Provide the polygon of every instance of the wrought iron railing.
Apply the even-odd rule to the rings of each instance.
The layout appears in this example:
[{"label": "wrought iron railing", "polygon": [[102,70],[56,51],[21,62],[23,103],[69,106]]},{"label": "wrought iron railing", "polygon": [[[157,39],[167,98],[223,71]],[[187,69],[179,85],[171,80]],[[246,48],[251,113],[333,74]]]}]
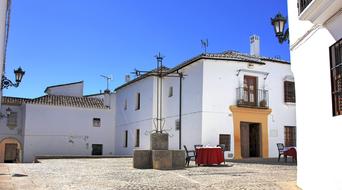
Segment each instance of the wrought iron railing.
[{"label": "wrought iron railing", "polygon": [[246,88],[241,87],[236,89],[237,101],[237,106],[241,107],[245,107],[264,108],[268,108],[269,106],[269,97],[268,90],[261,89],[257,89],[254,91],[246,89]]},{"label": "wrought iron railing", "polygon": [[305,9],[313,0],[298,0],[298,9],[300,15]]}]

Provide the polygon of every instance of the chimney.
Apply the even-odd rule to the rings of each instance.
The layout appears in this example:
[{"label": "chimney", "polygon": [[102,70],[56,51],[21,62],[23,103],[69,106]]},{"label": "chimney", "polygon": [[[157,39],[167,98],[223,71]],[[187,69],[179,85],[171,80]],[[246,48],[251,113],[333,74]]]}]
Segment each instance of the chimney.
[{"label": "chimney", "polygon": [[125,75],[125,82],[129,82],[131,79],[130,80],[130,75]]},{"label": "chimney", "polygon": [[250,36],[250,55],[259,57],[260,55],[260,41],[259,36],[255,35],[251,35],[253,36]]}]

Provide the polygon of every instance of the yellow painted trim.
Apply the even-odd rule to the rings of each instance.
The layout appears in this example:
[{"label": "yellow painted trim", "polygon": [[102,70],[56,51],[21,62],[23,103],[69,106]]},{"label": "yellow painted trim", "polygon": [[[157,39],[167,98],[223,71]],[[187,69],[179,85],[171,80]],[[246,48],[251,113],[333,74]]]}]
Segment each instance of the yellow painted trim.
[{"label": "yellow painted trim", "polygon": [[241,152],[240,130],[240,123],[242,122],[259,123],[261,127],[261,133],[262,139],[261,143],[262,151],[262,157],[264,158],[268,158],[269,156],[268,134],[268,115],[273,111],[270,109],[261,109],[249,108],[233,106],[229,106],[233,116],[234,132],[234,159],[242,159]]}]

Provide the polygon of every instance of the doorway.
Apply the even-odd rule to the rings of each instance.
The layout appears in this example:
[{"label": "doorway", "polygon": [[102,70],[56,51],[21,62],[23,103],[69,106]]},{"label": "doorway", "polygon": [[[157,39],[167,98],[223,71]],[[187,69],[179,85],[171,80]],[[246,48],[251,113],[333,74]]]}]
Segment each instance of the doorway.
[{"label": "doorway", "polygon": [[260,124],[258,123],[253,123],[241,122],[240,126],[241,144],[241,154],[242,158],[257,157],[261,157],[261,132]]},{"label": "doorway", "polygon": [[5,150],[4,163],[16,163],[18,158],[16,157],[18,157],[18,153],[17,153],[18,151],[17,144],[13,143],[6,143],[5,146]]}]

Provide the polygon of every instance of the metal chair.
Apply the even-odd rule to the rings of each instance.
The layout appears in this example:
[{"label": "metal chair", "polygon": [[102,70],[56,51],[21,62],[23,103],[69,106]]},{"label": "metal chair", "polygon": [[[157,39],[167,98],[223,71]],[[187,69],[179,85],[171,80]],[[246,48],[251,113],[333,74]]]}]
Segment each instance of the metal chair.
[{"label": "metal chair", "polygon": [[283,143],[277,143],[278,153],[279,154],[278,157],[278,163],[282,154],[283,156],[284,154],[284,149],[285,147]]},{"label": "metal chair", "polygon": [[224,156],[225,148],[226,147],[225,144],[220,144],[216,146],[219,147],[222,149],[222,152],[224,160],[224,164],[225,164],[225,160]]},{"label": "metal chair", "polygon": [[[183,146],[186,153],[186,163],[185,163],[188,167],[191,159],[191,158],[195,158],[196,155],[195,152],[196,151],[190,150],[189,151],[185,145]],[[192,152],[192,156],[191,154]]]}]

